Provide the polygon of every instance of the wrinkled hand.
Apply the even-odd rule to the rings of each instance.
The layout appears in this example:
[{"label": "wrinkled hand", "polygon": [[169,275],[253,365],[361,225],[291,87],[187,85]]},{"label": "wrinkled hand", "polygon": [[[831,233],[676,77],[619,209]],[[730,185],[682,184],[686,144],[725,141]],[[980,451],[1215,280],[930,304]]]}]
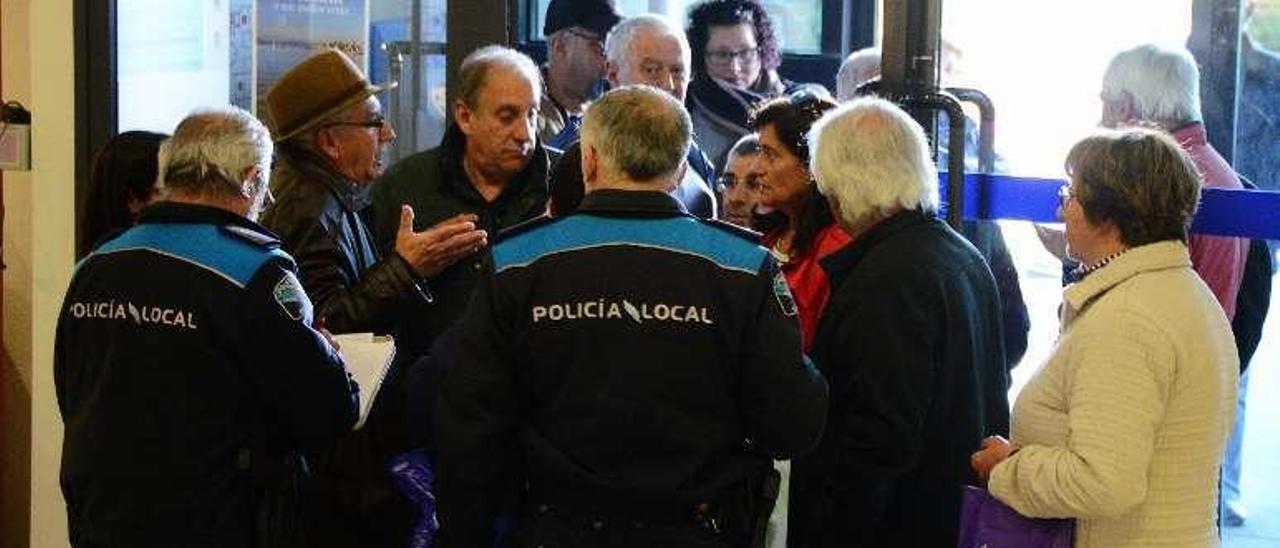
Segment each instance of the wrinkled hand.
[{"label": "wrinkled hand", "polygon": [[1037,234],[1042,244],[1047,251],[1063,262],[1070,261],[1067,252],[1067,243],[1064,230],[1039,224],[1034,225]]},{"label": "wrinkled hand", "polygon": [[487,233],[477,228],[478,217],[471,214],[461,214],[441,222],[421,232],[413,232],[414,212],[410,206],[402,205],[400,222],[394,249],[411,267],[417,275],[424,277],[435,276],[464,257],[480,250],[487,244]]},{"label": "wrinkled hand", "polygon": [[987,482],[992,469],[998,464],[1009,457],[1017,449],[1017,445],[1012,443],[1000,436],[989,436],[982,441],[982,449],[971,456],[971,466],[983,483]]}]

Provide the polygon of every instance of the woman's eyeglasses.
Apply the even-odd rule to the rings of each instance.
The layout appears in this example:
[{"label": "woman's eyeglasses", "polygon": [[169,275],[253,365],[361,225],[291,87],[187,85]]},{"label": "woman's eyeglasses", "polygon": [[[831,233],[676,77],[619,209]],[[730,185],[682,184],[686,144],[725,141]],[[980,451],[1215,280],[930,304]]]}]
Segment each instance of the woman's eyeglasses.
[{"label": "woman's eyeglasses", "polygon": [[759,58],[759,47],[755,48],[746,48],[738,50],[710,50],[706,52],[706,59],[710,64],[726,66],[739,59],[744,63],[756,62]]},{"label": "woman's eyeglasses", "polygon": [[1064,185],[1059,187],[1058,192],[1058,196],[1060,200],[1060,206],[1065,207],[1068,200],[1074,197],[1074,195],[1070,186],[1071,185]]}]

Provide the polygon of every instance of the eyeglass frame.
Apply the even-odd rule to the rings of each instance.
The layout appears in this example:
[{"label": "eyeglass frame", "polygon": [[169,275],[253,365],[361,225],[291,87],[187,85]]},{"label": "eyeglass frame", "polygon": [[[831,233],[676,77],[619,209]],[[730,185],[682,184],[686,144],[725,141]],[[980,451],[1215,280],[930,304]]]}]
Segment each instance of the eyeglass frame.
[{"label": "eyeglass frame", "polygon": [[1075,198],[1075,195],[1070,184],[1064,184],[1059,187],[1057,193],[1061,207],[1065,207],[1068,201],[1069,200]]},{"label": "eyeglass frame", "polygon": [[[745,48],[737,50],[708,50],[704,52],[704,56],[708,64],[719,66],[728,66],[732,64],[734,60],[741,59],[742,63],[759,62],[761,55],[761,48],[758,46],[751,48]],[[724,57],[718,61],[716,57]]]},{"label": "eyeglass frame", "polygon": [[[722,195],[727,190],[736,187],[739,183],[747,185],[746,189],[750,192],[757,192],[762,189],[761,176],[757,174],[751,174],[741,178],[725,173],[716,177],[715,184],[715,190]],[[732,181],[732,184],[726,183],[726,181]]]},{"label": "eyeglass frame", "polygon": [[362,122],[333,122],[322,124],[320,128],[339,127],[345,126],[356,127],[361,127],[367,129],[376,129],[380,131],[387,126],[388,122],[384,115],[380,114],[374,114],[370,120]]}]

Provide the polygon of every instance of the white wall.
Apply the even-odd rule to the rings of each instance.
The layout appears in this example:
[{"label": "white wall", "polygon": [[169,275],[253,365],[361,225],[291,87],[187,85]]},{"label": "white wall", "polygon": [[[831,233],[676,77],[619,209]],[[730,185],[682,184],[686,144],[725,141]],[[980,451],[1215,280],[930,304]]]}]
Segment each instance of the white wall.
[{"label": "white wall", "polygon": [[[6,172],[4,184],[4,307],[3,341],[17,371],[22,373],[31,390],[30,546],[43,548],[68,545],[65,511],[57,480],[62,434],[62,428],[56,407],[52,375],[52,354],[54,329],[61,300],[73,267],[74,201],[74,69],[72,0],[2,0],[5,44],[3,72],[5,95],[23,101],[33,113],[31,172]],[[10,38],[29,40],[28,47],[11,48]],[[21,545],[6,538],[5,545]]]}]

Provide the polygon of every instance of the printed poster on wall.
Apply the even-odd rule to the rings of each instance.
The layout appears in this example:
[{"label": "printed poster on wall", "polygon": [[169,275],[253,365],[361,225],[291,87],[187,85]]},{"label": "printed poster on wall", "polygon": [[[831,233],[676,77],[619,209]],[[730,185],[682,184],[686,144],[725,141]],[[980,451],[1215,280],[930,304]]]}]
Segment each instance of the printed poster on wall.
[{"label": "printed poster on wall", "polygon": [[267,92],[277,79],[289,69],[315,52],[332,47],[343,51],[360,67],[367,68],[368,32],[368,0],[258,0],[256,23],[256,104],[260,117],[266,117],[265,101]]}]

